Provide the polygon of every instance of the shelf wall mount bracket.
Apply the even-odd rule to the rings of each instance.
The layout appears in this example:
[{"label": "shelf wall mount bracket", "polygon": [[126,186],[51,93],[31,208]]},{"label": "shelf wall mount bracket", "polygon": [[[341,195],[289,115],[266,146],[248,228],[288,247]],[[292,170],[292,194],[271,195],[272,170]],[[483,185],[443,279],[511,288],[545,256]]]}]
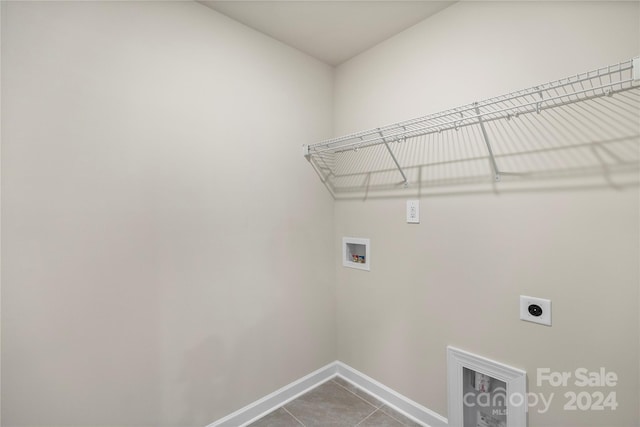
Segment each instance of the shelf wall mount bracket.
[{"label": "shelf wall mount bracket", "polygon": [[496,162],[490,142],[480,111],[479,107],[477,103],[474,104],[478,120],[478,123],[481,129],[484,141],[487,147],[492,167],[494,174],[494,178],[496,182],[501,182],[501,174]]},{"label": "shelf wall mount bracket", "polygon": [[403,178],[403,183],[404,187],[408,187],[408,181],[406,176],[396,157],[391,149],[382,132],[379,128],[378,131],[382,141],[389,153],[392,159]]},{"label": "shelf wall mount bracket", "polygon": [[636,57],[632,59],[632,64],[633,80],[636,82],[640,81],[640,57]]}]

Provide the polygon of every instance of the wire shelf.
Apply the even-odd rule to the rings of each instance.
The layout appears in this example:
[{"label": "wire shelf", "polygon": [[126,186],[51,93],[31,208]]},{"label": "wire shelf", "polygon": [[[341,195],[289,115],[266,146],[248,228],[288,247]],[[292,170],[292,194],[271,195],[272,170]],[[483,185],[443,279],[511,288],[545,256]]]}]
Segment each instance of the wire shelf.
[{"label": "wire shelf", "polygon": [[[486,177],[488,173],[497,182],[504,176],[528,173],[527,168],[510,173],[505,171],[503,157],[514,156],[514,146],[519,146],[519,153],[537,152],[541,141],[553,140],[560,143],[556,148],[615,140],[638,140],[638,118],[640,114],[640,58],[637,57],[620,63],[456,108],[303,146],[303,152],[333,194],[365,188],[369,189],[389,183],[409,185],[422,182],[433,168],[444,163],[463,162],[468,170],[472,163],[482,164],[475,175]],[[447,159],[425,158],[427,148],[420,146],[426,143],[437,146],[449,145]],[[584,134],[584,127],[593,129],[589,136]],[[609,149],[608,157],[620,158]],[[505,144],[509,138],[512,148]],[[601,134],[596,141],[595,134]]]}]

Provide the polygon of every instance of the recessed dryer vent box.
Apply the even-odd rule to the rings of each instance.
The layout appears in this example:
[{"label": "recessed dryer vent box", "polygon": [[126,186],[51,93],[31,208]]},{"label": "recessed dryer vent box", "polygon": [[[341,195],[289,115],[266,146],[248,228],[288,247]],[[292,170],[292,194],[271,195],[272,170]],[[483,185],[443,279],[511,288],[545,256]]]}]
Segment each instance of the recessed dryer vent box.
[{"label": "recessed dryer vent box", "polygon": [[370,269],[370,240],[363,238],[343,237],[343,266],[353,268],[369,271]]}]

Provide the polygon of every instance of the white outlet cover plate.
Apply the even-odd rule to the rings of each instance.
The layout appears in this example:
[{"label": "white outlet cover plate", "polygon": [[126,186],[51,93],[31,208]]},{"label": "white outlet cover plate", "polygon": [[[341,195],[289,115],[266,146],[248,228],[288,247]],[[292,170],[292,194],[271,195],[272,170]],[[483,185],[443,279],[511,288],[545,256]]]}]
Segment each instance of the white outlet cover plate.
[{"label": "white outlet cover plate", "polygon": [[[537,323],[544,325],[551,326],[551,301],[548,299],[520,295],[520,319],[526,321]],[[536,304],[542,308],[542,314],[539,316],[534,316],[529,313],[528,309],[531,304]]]},{"label": "white outlet cover plate", "polygon": [[420,207],[419,200],[407,200],[406,207],[406,212],[407,220],[406,218],[407,223],[420,223],[419,214]]}]

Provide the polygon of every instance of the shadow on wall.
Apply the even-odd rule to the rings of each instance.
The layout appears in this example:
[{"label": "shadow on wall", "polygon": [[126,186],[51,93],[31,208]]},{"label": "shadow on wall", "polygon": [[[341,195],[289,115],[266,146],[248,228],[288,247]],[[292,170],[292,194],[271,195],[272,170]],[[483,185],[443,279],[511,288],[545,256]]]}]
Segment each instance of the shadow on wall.
[{"label": "shadow on wall", "polygon": [[637,187],[640,183],[640,90],[630,90],[577,103],[572,103],[535,113],[489,121],[484,124],[501,180],[496,181],[492,163],[480,126],[466,126],[388,143],[407,177],[407,186],[384,144],[319,156],[312,159],[320,176],[336,199],[362,199],[388,197],[425,196],[546,190]]}]

